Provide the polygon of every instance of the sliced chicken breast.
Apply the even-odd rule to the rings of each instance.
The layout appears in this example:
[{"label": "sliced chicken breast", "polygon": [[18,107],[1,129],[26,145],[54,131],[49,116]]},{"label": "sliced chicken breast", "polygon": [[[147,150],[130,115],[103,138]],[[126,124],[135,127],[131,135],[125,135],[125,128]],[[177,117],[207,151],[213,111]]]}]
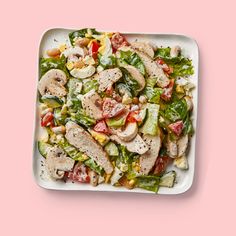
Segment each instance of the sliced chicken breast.
[{"label": "sliced chicken breast", "polygon": [[152,58],[154,57],[154,52],[153,48],[149,43],[145,42],[131,42],[131,46],[135,49],[137,49],[142,52],[146,54]]},{"label": "sliced chicken breast", "polygon": [[87,115],[97,120],[99,120],[103,118],[101,106],[102,102],[102,100],[101,98],[95,90],[91,90],[83,96],[81,100],[83,109],[84,109]]},{"label": "sliced chicken breast", "polygon": [[130,74],[131,75],[133,79],[137,81],[140,87],[137,91],[138,91],[138,92],[143,90],[144,89],[146,84],[144,76],[142,75],[138,69],[133,66],[129,65],[125,65],[127,66],[123,66]]},{"label": "sliced chicken breast", "polygon": [[148,135],[144,135],[143,138],[143,139],[147,145],[148,145],[149,149],[146,153],[140,156],[140,168],[141,166],[140,172],[145,175],[147,175],[151,170],[155,164],[155,162],[158,156],[160,148],[161,148],[161,139],[159,135],[155,136]]},{"label": "sliced chicken breast", "polygon": [[176,158],[178,155],[178,147],[176,142],[171,140],[170,139],[168,136],[167,143],[167,149],[168,155],[172,158]]},{"label": "sliced chicken breast", "polygon": [[110,69],[104,70],[96,74],[93,78],[97,80],[99,84],[99,91],[103,92],[104,91],[108,88],[109,88],[122,77],[122,73],[119,68],[113,68],[115,69]]},{"label": "sliced chicken breast", "polygon": [[120,144],[125,146],[126,147],[128,151],[140,154],[143,154],[148,151],[148,147],[146,143],[143,140],[139,134],[137,134],[135,138],[128,142],[126,142],[122,140],[116,135],[112,135],[111,134],[110,139]]},{"label": "sliced chicken breast", "polygon": [[188,146],[188,142],[189,138],[188,140],[188,135],[184,135],[184,136],[180,138],[177,142],[178,150],[178,157],[182,156],[186,151]]},{"label": "sliced chicken breast", "polygon": [[105,171],[107,174],[111,174],[113,171],[113,167],[111,163],[107,154],[99,144],[93,139],[91,135],[80,126],[75,123],[71,121],[68,121],[66,125],[66,134],[65,136],[69,143],[74,146],[94,160],[99,166],[103,167]]},{"label": "sliced chicken breast", "polygon": [[140,50],[135,50],[135,51],[139,56],[143,62],[146,69],[146,71],[149,77],[153,77],[157,78],[157,85],[163,88],[167,86],[168,85],[170,81],[168,77],[165,74],[162,69],[156,62],[152,60],[153,59],[144,53],[139,51]]}]

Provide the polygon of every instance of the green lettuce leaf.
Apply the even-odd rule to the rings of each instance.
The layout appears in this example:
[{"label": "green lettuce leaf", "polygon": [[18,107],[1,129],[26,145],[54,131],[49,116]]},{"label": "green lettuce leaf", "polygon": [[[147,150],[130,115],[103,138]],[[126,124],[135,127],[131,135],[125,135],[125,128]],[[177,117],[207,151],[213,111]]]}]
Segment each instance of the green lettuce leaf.
[{"label": "green lettuce leaf", "polygon": [[150,176],[138,176],[137,179],[136,186],[140,188],[144,188],[143,189],[157,193],[159,188],[160,178],[161,177],[154,176],[148,175]]},{"label": "green lettuce leaf", "polygon": [[168,105],[165,111],[165,117],[169,120],[173,122],[177,121],[178,120],[183,120],[186,116],[188,112],[187,109],[187,105],[185,99],[183,99],[175,101]]},{"label": "green lettuce leaf", "polygon": [[83,161],[87,159],[87,156],[83,154],[84,153],[78,151],[74,146],[70,145],[68,141],[64,138],[61,138],[58,143],[59,146],[73,159],[77,161]]},{"label": "green lettuce leaf", "polygon": [[145,75],[145,67],[142,61],[138,55],[137,53],[130,51],[120,51],[120,57],[121,63],[127,64],[131,65],[135,67],[144,75]]},{"label": "green lettuce leaf", "polygon": [[88,32],[89,30],[92,34],[97,35],[101,34],[99,33],[101,32],[97,32],[96,29],[92,28],[93,29],[86,28],[82,28],[84,29],[77,30],[69,33],[69,38],[72,46],[73,44],[74,46],[75,41],[77,38],[81,38],[85,37],[85,36]]},{"label": "green lettuce leaf", "polygon": [[122,77],[124,82],[133,96],[136,96],[138,92],[137,91],[140,87],[139,83],[135,80],[134,80],[130,74],[125,68],[121,67],[120,68],[120,69],[122,73],[123,76]]},{"label": "green lettuce leaf", "polygon": [[41,58],[39,62],[40,72],[40,77],[44,75],[45,73],[51,69],[59,69],[64,71],[69,78],[69,74],[66,67],[66,59],[63,55],[61,58]]},{"label": "green lettuce leaf", "polygon": [[100,166],[92,159],[91,158],[87,160],[84,162],[85,165],[89,167],[94,171],[100,175],[103,175],[104,173],[104,169]]},{"label": "green lettuce leaf", "polygon": [[194,131],[192,121],[190,118],[190,117],[189,113],[186,117],[186,120],[185,118],[184,123],[183,134],[186,135],[186,134],[193,135]]},{"label": "green lettuce leaf", "polygon": [[97,80],[89,80],[83,84],[83,89],[82,93],[85,94],[93,89],[96,91],[98,90],[98,88],[99,84],[98,84]]},{"label": "green lettuce leaf", "polygon": [[155,53],[155,58],[162,58],[167,65],[172,67],[173,68],[173,72],[171,75],[172,77],[183,76],[188,76],[194,74],[194,67],[193,69],[192,61],[189,59],[180,55],[177,57],[170,57],[170,47],[166,47],[168,48],[158,48]]},{"label": "green lettuce leaf", "polygon": [[155,57],[154,55],[155,59],[157,57],[159,57],[163,58],[170,57],[170,52],[171,48],[169,47],[165,48],[158,48],[155,52]]},{"label": "green lettuce leaf", "polygon": [[111,68],[115,67],[117,63],[116,62],[116,57],[114,55],[106,56],[108,55],[103,55],[99,54],[98,57],[99,61],[99,65],[100,65],[105,69]]},{"label": "green lettuce leaf", "polygon": [[86,115],[84,111],[82,110],[84,109],[79,109],[75,115],[75,118],[78,123],[86,127],[87,128],[95,124],[96,122],[96,120]]}]

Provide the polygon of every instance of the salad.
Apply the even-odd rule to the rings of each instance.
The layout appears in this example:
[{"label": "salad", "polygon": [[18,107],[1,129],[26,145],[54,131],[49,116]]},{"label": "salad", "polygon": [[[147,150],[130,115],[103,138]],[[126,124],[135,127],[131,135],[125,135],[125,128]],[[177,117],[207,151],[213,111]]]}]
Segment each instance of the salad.
[{"label": "salad", "polygon": [[40,77],[38,84],[39,98],[39,107],[43,134],[38,142],[38,150],[43,157],[46,170],[52,181],[59,181],[72,182],[76,184],[92,184],[94,187],[101,184],[108,184],[118,187],[122,186],[129,189],[140,188],[155,192],[161,187],[172,188],[178,179],[176,168],[185,171],[189,169],[187,157],[189,142],[194,132],[191,117],[193,106],[191,91],[194,86],[189,77],[194,74],[194,70],[191,59],[184,56],[181,49],[178,45],[171,47],[163,47],[150,42],[137,40],[130,42],[121,34],[117,32],[99,32],[94,29],[81,29],[69,33],[68,37],[71,44],[64,44],[56,48],[50,48],[39,61]]}]

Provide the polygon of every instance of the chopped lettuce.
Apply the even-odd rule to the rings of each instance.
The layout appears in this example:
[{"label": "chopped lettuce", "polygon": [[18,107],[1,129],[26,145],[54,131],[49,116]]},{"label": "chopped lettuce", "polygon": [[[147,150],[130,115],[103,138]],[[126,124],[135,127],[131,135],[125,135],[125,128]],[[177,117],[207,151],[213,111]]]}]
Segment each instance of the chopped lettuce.
[{"label": "chopped lettuce", "polygon": [[74,46],[75,41],[77,38],[81,38],[86,37],[87,34],[91,35],[89,34],[99,35],[100,33],[101,32],[97,32],[96,29],[92,28],[93,29],[85,28],[83,29],[82,29],[75,31],[69,33],[69,38],[72,46],[73,44]]},{"label": "chopped lettuce", "polygon": [[158,121],[159,105],[147,103],[147,107],[148,111],[147,117],[140,131],[144,134],[156,135],[158,131]]},{"label": "chopped lettuce", "polygon": [[110,143],[106,144],[105,148],[104,148],[108,155],[111,156],[117,156],[119,155],[119,151],[115,143],[111,142],[108,142]]},{"label": "chopped lettuce", "polygon": [[155,53],[155,58],[162,58],[167,65],[172,67],[173,68],[173,72],[171,75],[172,77],[183,76],[188,76],[194,74],[194,69],[192,63],[193,62],[189,59],[180,55],[176,57],[170,57],[170,52],[171,48],[169,47],[165,48],[158,48]]},{"label": "chopped lettuce", "polygon": [[145,75],[145,67],[142,61],[138,55],[137,53],[130,51],[120,51],[120,57],[121,65],[122,63],[131,65],[135,67],[144,75]]},{"label": "chopped lettuce", "polygon": [[51,69],[59,69],[64,71],[69,78],[69,74],[66,67],[66,58],[63,56],[59,58],[41,58],[39,62],[40,70],[40,77],[44,75],[45,73]]},{"label": "chopped lettuce", "polygon": [[92,159],[91,158],[87,160],[84,162],[85,165],[89,167],[94,171],[100,175],[103,175],[104,173],[104,169],[100,166]]},{"label": "chopped lettuce", "polygon": [[190,116],[188,113],[184,121],[184,123],[183,134],[186,135],[186,134],[193,135],[194,131],[192,122],[190,118]]},{"label": "chopped lettuce", "polygon": [[123,77],[122,75],[123,80],[126,85],[128,89],[134,97],[135,96],[137,95],[137,91],[140,87],[139,83],[135,80],[134,80],[130,74],[125,68],[121,67],[120,68],[120,69],[122,73]]},{"label": "chopped lettuce", "polygon": [[170,57],[170,53],[171,49],[170,47],[165,47],[167,48],[160,47],[162,48],[158,48],[155,52],[155,58],[158,57],[165,58]]},{"label": "chopped lettuce", "polygon": [[154,176],[148,175],[150,176],[138,176],[137,179],[136,186],[140,188],[144,188],[143,189],[157,193],[159,188],[160,178],[161,177]]},{"label": "chopped lettuce", "polygon": [[192,63],[193,62],[189,59],[184,57],[174,57],[172,58],[165,58],[164,60],[167,65],[172,67],[173,69],[173,73],[171,75],[172,77],[183,76],[188,76],[194,74],[194,69]]},{"label": "chopped lettuce", "polygon": [[78,151],[74,146],[70,145],[68,141],[64,138],[61,138],[58,143],[58,144],[70,157],[76,161],[84,161],[89,158],[81,152]]},{"label": "chopped lettuce", "polygon": [[78,123],[88,128],[89,127],[95,124],[96,124],[96,120],[86,115],[84,111],[82,110],[84,109],[79,109],[75,115],[75,118]]},{"label": "chopped lettuce", "polygon": [[143,91],[144,95],[146,95],[148,99],[148,102],[152,103],[156,103],[158,104],[160,100],[160,97],[163,92],[163,89],[159,88],[154,88],[147,86],[144,91],[144,93]]},{"label": "chopped lettuce", "polygon": [[98,84],[97,80],[89,80],[87,81],[83,84],[83,88],[82,93],[85,94],[93,89],[96,91],[98,90],[98,88],[99,84]]},{"label": "chopped lettuce", "polygon": [[152,103],[156,103],[158,104],[160,100],[160,97],[163,91],[161,88],[154,87],[156,84],[157,79],[155,78],[148,78],[147,81],[147,83],[145,88],[143,92],[144,96],[145,94],[148,99],[148,102]]},{"label": "chopped lettuce", "polygon": [[106,124],[110,127],[117,127],[117,128],[122,126],[125,125],[126,120],[126,116],[123,116],[118,118],[116,117],[110,118],[106,120]]},{"label": "chopped lettuce", "polygon": [[103,55],[99,54],[98,57],[99,61],[99,65],[100,65],[105,69],[112,68],[116,66],[116,57],[113,55]]},{"label": "chopped lettuce", "polygon": [[168,105],[166,109],[165,110],[165,117],[169,120],[173,122],[174,122],[178,120],[183,120],[186,116],[188,112],[187,109],[187,105],[185,99],[180,99],[182,100],[177,100]]},{"label": "chopped lettuce", "polygon": [[55,109],[54,110],[54,120],[55,124],[59,126],[60,125],[64,125],[65,123],[65,119],[66,121],[67,116],[66,114],[62,114],[61,112],[61,108],[57,108]]}]

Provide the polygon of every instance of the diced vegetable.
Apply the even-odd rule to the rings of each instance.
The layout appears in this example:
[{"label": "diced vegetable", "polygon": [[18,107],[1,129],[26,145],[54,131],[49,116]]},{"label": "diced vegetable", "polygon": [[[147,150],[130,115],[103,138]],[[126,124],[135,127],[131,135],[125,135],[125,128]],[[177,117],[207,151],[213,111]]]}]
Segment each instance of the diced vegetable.
[{"label": "diced vegetable", "polygon": [[158,130],[158,121],[159,105],[153,104],[148,103],[147,105],[148,113],[146,121],[145,120],[144,124],[141,129],[141,132],[144,134],[156,135]]},{"label": "diced vegetable", "polygon": [[96,122],[96,120],[86,115],[85,114],[83,110],[81,108],[80,111],[79,109],[75,115],[75,118],[78,123],[88,128],[89,127],[95,124]]},{"label": "diced vegetable", "polygon": [[167,167],[171,160],[171,158],[169,156],[165,155],[161,155],[157,157],[155,164],[153,173],[156,175],[160,176],[161,175],[164,173]]},{"label": "diced vegetable", "polygon": [[106,134],[97,132],[91,129],[89,129],[89,131],[92,136],[99,144],[103,146],[109,142],[109,138]]},{"label": "diced vegetable", "polygon": [[184,125],[182,120],[181,120],[179,121],[178,121],[174,123],[173,123],[168,126],[171,131],[178,136],[180,136],[181,132],[182,134],[183,127]]},{"label": "diced vegetable", "polygon": [[82,93],[85,94],[87,93],[93,89],[96,91],[98,90],[98,86],[99,86],[97,81],[95,80],[90,80],[86,81],[83,85],[83,89]]},{"label": "diced vegetable", "polygon": [[110,131],[106,124],[104,120],[102,120],[98,122],[97,123],[94,127],[94,129],[93,127],[94,131],[106,134],[110,134]]},{"label": "diced vegetable", "polygon": [[184,154],[183,156],[175,158],[173,164],[178,168],[183,170],[187,170],[189,167],[187,158]]},{"label": "diced vegetable", "polygon": [[53,146],[45,142],[41,141],[39,141],[38,144],[38,149],[41,155],[45,158],[46,158],[47,154],[49,150],[49,149]]},{"label": "diced vegetable", "polygon": [[56,108],[55,110],[54,108],[54,121],[56,125],[64,125],[65,123],[65,121],[67,117],[68,116],[64,114],[63,115],[61,111],[62,111],[60,108]]},{"label": "diced vegetable", "polygon": [[90,158],[91,159],[86,160],[84,163],[85,165],[89,167],[93,170],[100,175],[103,175],[104,173],[104,171],[102,167],[97,164],[94,160]]},{"label": "diced vegetable", "polygon": [[53,119],[54,117],[52,112],[47,112],[41,119],[41,126],[44,127],[49,126],[54,124]]},{"label": "diced vegetable", "polygon": [[58,144],[70,157],[76,161],[81,161],[81,162],[86,160],[89,158],[86,155],[78,151],[75,147],[70,144],[69,143],[65,138],[61,138],[58,143]]},{"label": "diced vegetable", "polygon": [[157,193],[159,188],[160,177],[154,176],[148,175],[150,176],[138,176],[137,179],[136,186],[140,188],[147,189],[145,190],[151,191]]},{"label": "diced vegetable", "polygon": [[111,185],[115,185],[123,175],[123,172],[116,167],[115,166],[114,172],[111,177],[110,182],[111,180]]},{"label": "diced vegetable", "polygon": [[117,147],[113,142],[108,142],[110,143],[106,144],[105,148],[104,148],[106,152],[107,152],[109,156],[118,156],[119,155],[119,151]]},{"label": "diced vegetable", "polygon": [[171,171],[163,175],[160,179],[160,181],[159,186],[171,188],[173,187],[176,177],[176,173],[175,171]]},{"label": "diced vegetable", "polygon": [[156,103],[158,104],[160,100],[160,97],[163,92],[163,89],[159,88],[154,88],[147,86],[144,91],[144,96],[145,94],[148,99],[148,102],[152,103]]},{"label": "diced vegetable", "polygon": [[120,54],[121,65],[123,63],[125,64],[129,64],[135,67],[144,75],[145,75],[145,67],[142,61],[136,52],[128,51],[122,51],[121,49]]},{"label": "diced vegetable", "polygon": [[83,29],[79,29],[81,30],[74,31],[70,33],[69,34],[69,38],[72,46],[73,45],[75,44],[75,40],[78,38],[86,37],[87,33],[89,35],[95,34],[93,35],[97,35],[101,34],[94,29],[91,29],[85,28]]},{"label": "diced vegetable", "polygon": [[41,58],[39,63],[40,65],[40,77],[44,75],[45,73],[51,69],[59,69],[63,70],[66,74],[68,77],[69,75],[69,74],[66,68],[66,58],[63,56],[59,58]]},{"label": "diced vegetable", "polygon": [[122,76],[123,74],[122,78],[124,82],[133,96],[136,96],[138,91],[140,87],[139,83],[134,79],[131,76],[127,69],[126,69],[122,67],[120,67],[121,72],[122,70]]},{"label": "diced vegetable", "polygon": [[103,109],[103,117],[106,118],[110,118],[118,116],[124,112],[125,108],[125,106],[123,104],[119,103],[115,100],[109,99],[111,98],[106,98],[103,104],[102,111]]},{"label": "diced vegetable", "polygon": [[138,121],[138,126],[141,127],[142,127],[142,126],[145,122],[148,116],[148,109],[147,108],[143,108],[143,110],[142,108],[139,114],[140,118],[140,121]]},{"label": "diced vegetable", "polygon": [[106,120],[106,124],[110,127],[117,127],[117,128],[125,125],[126,121],[126,120],[128,113],[125,113],[121,115],[120,116],[107,119]]},{"label": "diced vegetable", "polygon": [[181,99],[181,100],[174,101],[174,102],[168,105],[166,110],[165,111],[165,117],[171,121],[174,122],[181,119],[183,120],[186,117],[187,113],[187,105],[185,99]]},{"label": "diced vegetable", "polygon": [[53,108],[57,108],[62,106],[63,104],[63,100],[58,97],[51,95],[43,95],[41,98],[42,102],[44,102],[48,107]]}]

